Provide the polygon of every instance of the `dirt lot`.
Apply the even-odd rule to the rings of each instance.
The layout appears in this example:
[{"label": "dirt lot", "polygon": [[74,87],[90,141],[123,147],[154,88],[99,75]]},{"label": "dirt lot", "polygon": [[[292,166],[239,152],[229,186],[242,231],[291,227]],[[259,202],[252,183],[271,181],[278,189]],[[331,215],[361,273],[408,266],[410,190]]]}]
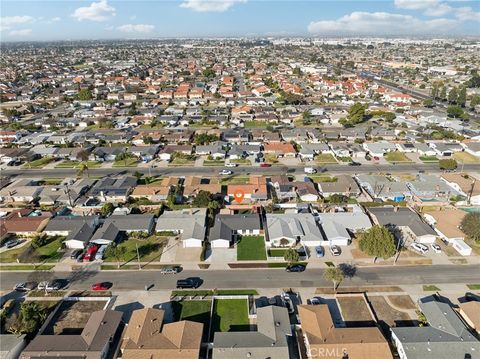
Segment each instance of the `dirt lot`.
[{"label": "dirt lot", "polygon": [[87,322],[91,314],[96,311],[101,310],[105,307],[107,301],[64,301],[61,305],[45,330],[44,334],[49,335],[69,335],[80,334]]},{"label": "dirt lot", "polygon": [[412,310],[416,309],[416,306],[409,295],[391,295],[393,296],[388,296],[388,300],[395,306],[398,308],[406,310]]},{"label": "dirt lot", "polygon": [[367,325],[369,324],[373,325],[373,319],[368,309],[367,305],[362,296],[337,296],[337,301],[339,304],[343,318],[347,325],[348,326],[355,326],[356,321],[359,326]]},{"label": "dirt lot", "polygon": [[387,302],[383,296],[370,296],[368,298],[370,302],[374,312],[376,315],[378,320],[383,322],[387,324],[391,327],[400,326],[404,326],[406,322],[410,321],[411,319],[407,313],[399,311],[390,306]]}]

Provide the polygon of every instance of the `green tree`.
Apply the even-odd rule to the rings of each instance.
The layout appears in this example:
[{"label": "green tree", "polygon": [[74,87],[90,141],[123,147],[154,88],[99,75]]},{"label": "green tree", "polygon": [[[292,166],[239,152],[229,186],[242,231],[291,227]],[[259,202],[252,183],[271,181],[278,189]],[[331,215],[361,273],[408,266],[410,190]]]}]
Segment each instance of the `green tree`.
[{"label": "green tree", "polygon": [[31,242],[32,247],[34,248],[38,248],[43,246],[47,244],[48,243],[48,239],[46,235],[45,235],[38,234],[34,236]]},{"label": "green tree", "polygon": [[107,216],[112,213],[114,209],[114,205],[112,203],[108,202],[104,204],[101,209],[101,214],[106,217]]},{"label": "green tree", "polygon": [[470,212],[462,219],[461,226],[462,231],[470,238],[476,241],[476,242],[480,242],[480,212]]},{"label": "green tree", "polygon": [[105,257],[115,258],[117,262],[117,267],[120,268],[121,262],[125,260],[125,256],[127,252],[126,247],[119,245],[113,244],[108,246],[105,252]]},{"label": "green tree", "polygon": [[396,250],[395,242],[394,238],[392,234],[385,226],[375,225],[365,232],[361,234],[359,242],[359,246],[360,250],[370,256],[374,256],[374,262],[379,257],[386,259],[390,258],[395,254]]},{"label": "green tree", "polygon": [[192,202],[193,207],[199,207],[203,208],[208,207],[209,203],[213,200],[213,197],[211,193],[207,191],[201,190],[195,197]]},{"label": "green tree", "polygon": [[456,102],[458,103],[456,104],[462,107],[465,107],[467,96],[466,92],[466,88],[464,87],[462,87],[458,92],[457,98]]},{"label": "green tree", "polygon": [[32,334],[36,332],[46,319],[48,314],[47,309],[43,306],[33,301],[27,301],[21,304],[19,315],[18,319],[14,321],[13,325],[9,329],[9,331],[16,334]]},{"label": "green tree", "polygon": [[430,98],[428,98],[423,101],[423,105],[426,107],[433,107],[433,100]]},{"label": "green tree", "polygon": [[212,68],[207,68],[202,71],[202,75],[205,77],[210,78],[214,77],[216,73],[215,72]]},{"label": "green tree", "polygon": [[323,276],[325,280],[330,281],[333,283],[333,288],[336,292],[336,290],[345,277],[343,272],[340,268],[334,267],[330,267],[324,270]]},{"label": "green tree", "polygon": [[297,251],[293,248],[289,248],[285,253],[284,256],[284,260],[290,264],[291,263],[298,262],[299,260],[299,255]]},{"label": "green tree", "polygon": [[442,86],[441,91],[440,89],[440,94],[439,96],[442,101],[446,101],[447,99],[447,91],[446,86]]},{"label": "green tree", "polygon": [[480,105],[480,95],[475,95],[471,98],[470,103],[470,107],[473,108],[477,106],[478,105]]},{"label": "green tree", "polygon": [[456,169],[458,165],[456,160],[454,159],[440,159],[439,162],[439,168],[443,170],[452,170]]},{"label": "green tree", "polygon": [[83,176],[84,173],[87,173],[87,177],[89,177],[89,167],[87,162],[81,162],[79,166],[79,169],[77,173],[78,176]]},{"label": "green tree", "polygon": [[447,109],[447,113],[450,117],[459,118],[464,114],[464,110],[459,106],[449,106]]},{"label": "green tree", "polygon": [[87,101],[92,99],[93,97],[92,92],[88,89],[81,89],[78,94],[77,96],[79,100],[83,101]]},{"label": "green tree", "polygon": [[457,102],[458,93],[456,88],[453,88],[449,91],[448,96],[448,102],[451,104],[456,104]]}]

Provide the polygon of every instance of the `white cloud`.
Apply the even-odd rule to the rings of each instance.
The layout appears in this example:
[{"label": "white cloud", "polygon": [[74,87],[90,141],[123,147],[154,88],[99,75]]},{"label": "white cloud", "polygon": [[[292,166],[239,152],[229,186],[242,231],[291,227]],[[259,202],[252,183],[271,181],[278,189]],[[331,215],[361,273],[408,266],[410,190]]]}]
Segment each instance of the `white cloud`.
[{"label": "white cloud", "polygon": [[117,31],[118,30],[125,33],[142,33],[147,34],[145,33],[150,33],[155,29],[155,25],[141,24],[127,24],[117,27]]},{"label": "white cloud", "polygon": [[409,15],[396,14],[383,12],[376,12],[372,13],[366,12],[353,12],[335,20],[328,20],[311,22],[308,27],[308,32],[316,34],[353,34],[372,35],[376,34],[395,35],[421,34],[444,33],[454,28],[459,22],[455,20],[442,18],[424,21]]},{"label": "white cloud", "polygon": [[77,8],[72,15],[74,17],[79,21],[87,20],[99,22],[108,20],[110,17],[115,15],[115,8],[108,4],[107,0],[101,0],[98,2],[92,2],[89,6]]},{"label": "white cloud", "polygon": [[449,16],[453,16],[460,20],[465,21],[480,21],[480,12],[476,12],[470,7],[453,7],[446,3],[438,0],[395,0],[394,3],[397,8],[411,10],[422,10],[425,15],[432,17]]},{"label": "white cloud", "polygon": [[9,32],[9,35],[12,36],[27,36],[31,34],[32,33],[32,29],[20,29],[18,30],[13,30]]},{"label": "white cloud", "polygon": [[192,10],[198,12],[225,12],[233,6],[238,3],[244,3],[248,0],[184,0],[180,5],[180,7]]},{"label": "white cloud", "polygon": [[0,27],[2,30],[6,30],[17,25],[28,23],[33,21],[35,19],[31,16],[25,16],[27,15],[23,16],[9,16],[1,17],[0,20]]},{"label": "white cloud", "polygon": [[61,20],[61,18],[59,17],[54,17],[49,21],[56,22]]}]

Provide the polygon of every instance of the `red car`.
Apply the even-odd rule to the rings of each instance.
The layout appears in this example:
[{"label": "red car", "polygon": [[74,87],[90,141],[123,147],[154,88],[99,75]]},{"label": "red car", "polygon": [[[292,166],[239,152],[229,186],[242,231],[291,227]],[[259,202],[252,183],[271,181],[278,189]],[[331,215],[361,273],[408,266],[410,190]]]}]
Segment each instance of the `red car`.
[{"label": "red car", "polygon": [[108,282],[100,282],[92,285],[92,290],[95,291],[101,291],[108,290],[112,287],[112,283]]},{"label": "red car", "polygon": [[85,254],[83,258],[83,261],[90,261],[94,259],[95,257],[95,255],[98,250],[98,246],[96,245],[92,245],[88,247]]},{"label": "red car", "polygon": [[267,163],[262,163],[261,162],[260,167],[271,167],[271,164]]}]

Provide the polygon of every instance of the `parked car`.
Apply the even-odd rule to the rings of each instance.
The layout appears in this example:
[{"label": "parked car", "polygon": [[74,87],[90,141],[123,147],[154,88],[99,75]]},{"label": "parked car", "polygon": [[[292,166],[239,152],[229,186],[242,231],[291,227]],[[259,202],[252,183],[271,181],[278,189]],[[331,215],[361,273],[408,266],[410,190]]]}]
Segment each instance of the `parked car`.
[{"label": "parked car", "polygon": [[315,249],[316,254],[317,258],[325,257],[323,256],[325,255],[324,248],[322,246],[316,246]]},{"label": "parked car", "polygon": [[272,165],[268,163],[263,162],[263,163],[260,164],[260,167],[264,167],[265,168],[273,166]]},{"label": "parked car", "polygon": [[361,166],[361,163],[353,161],[351,163],[350,161],[348,165],[351,166]]},{"label": "parked car", "polygon": [[416,251],[421,253],[422,254],[426,254],[428,251],[428,247],[425,245],[420,243],[414,242],[409,246]]},{"label": "parked car", "polygon": [[294,311],[294,306],[292,301],[290,297],[287,293],[283,292],[281,295],[282,300],[284,304],[287,309],[289,314],[293,314],[295,310]]},{"label": "parked car", "polygon": [[219,174],[220,175],[232,175],[233,173],[233,171],[224,169],[225,170],[220,171]]},{"label": "parked car", "polygon": [[108,246],[109,245],[101,245],[95,255],[95,260],[102,260],[105,252]]},{"label": "parked car", "polygon": [[176,286],[177,289],[191,288],[194,289],[198,288],[201,284],[200,280],[195,278],[187,278],[185,279],[181,279],[177,281]]},{"label": "parked car", "polygon": [[9,249],[14,247],[20,244],[21,242],[22,244],[22,241],[17,239],[11,239],[13,240],[9,240],[5,243],[5,247]]},{"label": "parked car", "polygon": [[225,163],[225,167],[229,167],[232,168],[237,167],[237,164],[236,163],[228,162],[229,163]]},{"label": "parked car", "polygon": [[304,271],[306,267],[305,266],[300,264],[295,264],[297,265],[290,265],[285,268],[286,271],[289,272],[302,272]]},{"label": "parked car", "polygon": [[430,245],[430,246],[435,253],[441,253],[441,247],[437,244],[434,243]]},{"label": "parked car", "polygon": [[77,259],[82,253],[83,255],[83,249],[77,249],[73,251],[70,256],[71,259]]},{"label": "parked car", "polygon": [[176,266],[174,267],[165,267],[161,269],[160,273],[163,274],[176,274],[180,272],[180,267]]},{"label": "parked car", "polygon": [[305,173],[309,174],[313,174],[317,173],[317,170],[312,167],[305,167],[304,170]]},{"label": "parked car", "polygon": [[308,304],[313,305],[320,305],[321,303],[321,301],[317,298],[313,297],[315,298],[312,298],[308,300],[307,301]]},{"label": "parked car", "polygon": [[82,262],[83,260],[83,258],[85,254],[85,250],[82,250],[80,254],[77,256],[76,261],[78,262]]},{"label": "parked car", "polygon": [[38,283],[36,282],[31,281],[29,282],[25,282],[17,283],[14,287],[13,289],[20,292],[27,292],[35,289],[38,287]]},{"label": "parked car", "polygon": [[101,291],[108,290],[114,285],[110,282],[101,282],[93,284],[91,289],[94,291]]},{"label": "parked car", "polygon": [[65,280],[59,279],[55,279],[51,281],[43,281],[38,284],[37,289],[39,290],[52,291],[59,290],[65,287],[66,287],[67,283],[69,283]]},{"label": "parked car", "polygon": [[98,247],[97,245],[90,245],[87,249],[85,254],[83,257],[83,261],[92,261],[95,257]]},{"label": "parked car", "polygon": [[330,251],[333,256],[340,256],[341,254],[341,248],[339,246],[335,245],[334,245],[330,247]]}]

